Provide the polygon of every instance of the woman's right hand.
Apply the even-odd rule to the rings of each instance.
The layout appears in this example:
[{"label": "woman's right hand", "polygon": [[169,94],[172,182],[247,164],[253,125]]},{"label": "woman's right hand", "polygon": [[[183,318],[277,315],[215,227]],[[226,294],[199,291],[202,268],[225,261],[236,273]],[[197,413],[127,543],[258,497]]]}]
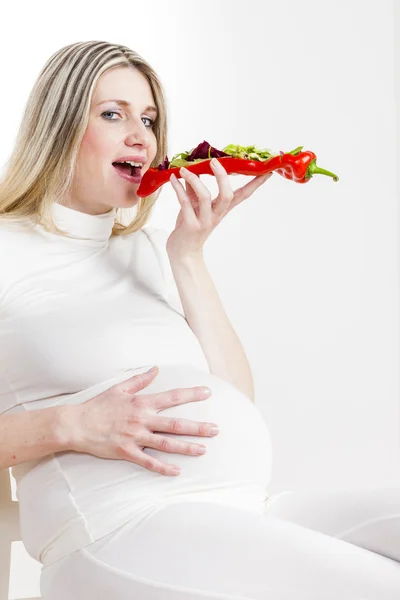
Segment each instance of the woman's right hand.
[{"label": "woman's right hand", "polygon": [[181,404],[208,399],[210,395],[203,391],[207,388],[198,387],[173,389],[158,393],[136,395],[134,394],[149,385],[158,373],[157,366],[154,371],[150,371],[136,375],[115,385],[80,405],[65,405],[68,412],[67,419],[72,429],[70,450],[88,453],[102,458],[126,460],[133,462],[147,469],[165,475],[179,475],[179,467],[165,463],[144,452],[143,448],[148,447],[167,452],[198,456],[200,445],[157,434],[153,431],[196,436],[213,436],[212,428],[217,424],[157,416],[158,411]]}]

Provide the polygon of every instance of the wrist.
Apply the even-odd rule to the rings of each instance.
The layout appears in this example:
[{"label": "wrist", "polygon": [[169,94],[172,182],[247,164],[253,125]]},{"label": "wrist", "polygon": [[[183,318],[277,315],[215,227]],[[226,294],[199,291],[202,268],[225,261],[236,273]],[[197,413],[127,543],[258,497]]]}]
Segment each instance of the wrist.
[{"label": "wrist", "polygon": [[193,265],[204,262],[203,252],[201,250],[191,253],[175,255],[172,253],[168,253],[168,257],[171,265],[175,265],[177,266],[182,265],[186,266]]},{"label": "wrist", "polygon": [[63,406],[54,407],[56,416],[55,421],[55,433],[57,441],[61,451],[78,451],[79,446],[78,443],[79,439],[78,432],[78,406],[72,405],[61,405]]}]

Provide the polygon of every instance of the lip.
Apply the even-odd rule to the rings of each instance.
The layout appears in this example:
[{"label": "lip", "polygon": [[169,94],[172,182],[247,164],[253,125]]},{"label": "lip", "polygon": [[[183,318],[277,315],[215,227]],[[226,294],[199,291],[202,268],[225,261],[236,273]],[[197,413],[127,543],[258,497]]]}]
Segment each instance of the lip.
[{"label": "lip", "polygon": [[120,157],[111,162],[116,162],[131,161],[135,162],[139,162],[143,165],[142,166],[146,164],[146,159],[144,156],[136,155],[129,155],[121,157]]}]

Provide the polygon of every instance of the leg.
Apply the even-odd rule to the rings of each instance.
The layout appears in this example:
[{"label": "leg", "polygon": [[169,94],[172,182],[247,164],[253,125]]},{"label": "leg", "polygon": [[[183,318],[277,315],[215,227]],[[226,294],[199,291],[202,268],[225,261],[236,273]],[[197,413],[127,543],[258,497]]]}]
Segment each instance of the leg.
[{"label": "leg", "polygon": [[179,502],[162,507],[137,527],[127,525],[60,561],[57,572],[52,573],[52,565],[44,569],[41,583],[44,600],[69,600],[74,597],[89,600],[190,600],[204,599],[237,600],[339,600],[392,600],[400,596],[400,564],[359,547],[269,515],[258,514],[232,507],[204,502]]},{"label": "leg", "polygon": [[280,518],[351,543],[400,562],[400,488],[385,488],[353,491],[349,490],[321,492],[286,492],[275,494],[269,498],[266,504],[266,514]]}]

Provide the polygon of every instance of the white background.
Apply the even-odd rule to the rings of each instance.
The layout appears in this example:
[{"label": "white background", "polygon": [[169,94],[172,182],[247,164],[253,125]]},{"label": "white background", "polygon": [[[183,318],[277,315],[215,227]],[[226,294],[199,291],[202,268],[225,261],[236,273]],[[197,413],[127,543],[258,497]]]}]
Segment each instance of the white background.
[{"label": "white background", "polygon": [[[150,3],[72,2],[58,6],[45,2],[8,4],[2,8],[0,27],[0,109],[1,115],[0,166],[8,159],[30,89],[45,61],[59,48],[78,41],[103,40],[128,45],[148,60],[158,73],[166,91],[170,121],[169,158],[206,140],[219,149],[230,143],[289,151],[301,145],[317,154],[318,165],[339,174],[339,183],[318,175],[304,186],[274,175],[250,198],[228,215],[205,245],[205,258],[231,322],[239,335],[253,369],[257,404],[271,431],[274,454],[273,477],[270,490],[357,489],[399,484],[400,477],[399,424],[398,196],[399,186],[398,144],[400,137],[400,5],[389,0],[295,1],[210,1],[195,2],[154,0]],[[11,571],[9,600],[39,595],[39,567],[15,541]],[[164,187],[152,216],[152,223],[172,231],[180,206],[170,183]],[[229,177],[234,189],[251,180],[246,176]],[[201,180],[216,194],[216,179],[202,175]]]}]

